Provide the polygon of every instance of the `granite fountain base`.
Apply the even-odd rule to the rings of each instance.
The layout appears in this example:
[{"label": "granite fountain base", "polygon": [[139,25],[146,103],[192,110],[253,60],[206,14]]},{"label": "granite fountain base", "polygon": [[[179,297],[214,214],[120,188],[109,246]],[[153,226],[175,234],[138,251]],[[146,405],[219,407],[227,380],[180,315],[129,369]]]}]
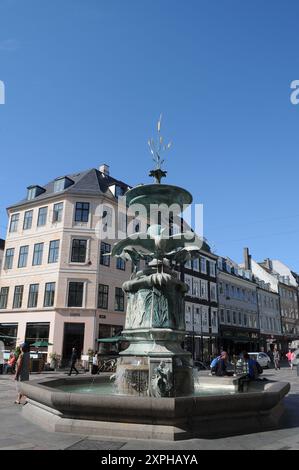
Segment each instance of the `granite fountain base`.
[{"label": "granite fountain base", "polygon": [[[208,377],[201,379],[201,387],[209,389],[208,394],[166,398],[111,394],[104,391],[110,381],[109,375],[95,376],[95,385],[104,390],[103,394],[93,393],[92,386],[90,393],[79,393],[67,391],[68,387],[89,386],[91,382],[90,377],[62,378],[43,379],[20,383],[23,392],[29,400],[22,410],[23,416],[47,430],[85,435],[93,435],[131,439],[144,439],[175,440],[193,438],[212,438],[263,431],[277,428],[283,411],[283,397],[291,390],[288,383],[270,381],[251,383],[246,392],[232,393],[236,388],[236,383],[225,378]],[[226,391],[220,395],[210,390],[212,386]]]}]

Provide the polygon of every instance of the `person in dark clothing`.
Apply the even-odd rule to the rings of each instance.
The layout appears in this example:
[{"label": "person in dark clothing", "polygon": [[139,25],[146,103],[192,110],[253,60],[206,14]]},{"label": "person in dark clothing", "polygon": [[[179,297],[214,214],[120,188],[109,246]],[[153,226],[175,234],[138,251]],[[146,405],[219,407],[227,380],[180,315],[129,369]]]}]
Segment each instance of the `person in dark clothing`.
[{"label": "person in dark clothing", "polygon": [[223,376],[228,375],[227,368],[228,360],[228,356],[227,352],[223,351],[222,351],[221,355],[218,361],[216,369],[216,376]]},{"label": "person in dark clothing", "polygon": [[71,363],[71,367],[70,371],[68,375],[71,376],[73,369],[76,373],[77,376],[79,373],[75,366],[76,362],[78,358],[78,356],[77,352],[75,348],[72,348]]}]

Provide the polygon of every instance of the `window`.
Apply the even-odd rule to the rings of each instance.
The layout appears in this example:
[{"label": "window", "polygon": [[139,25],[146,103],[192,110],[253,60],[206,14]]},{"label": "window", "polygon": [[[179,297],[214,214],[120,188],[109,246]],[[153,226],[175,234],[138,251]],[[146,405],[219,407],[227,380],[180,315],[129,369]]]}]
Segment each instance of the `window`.
[{"label": "window", "polygon": [[44,305],[44,307],[51,307],[54,305],[55,293],[55,282],[50,282],[52,283],[46,283],[45,286]]},{"label": "window", "polygon": [[27,344],[31,345],[37,341],[43,341],[48,342],[49,338],[50,323],[40,323],[37,322],[33,323],[27,323],[26,326],[25,340]]},{"label": "window", "polygon": [[75,216],[75,221],[78,222],[88,222],[89,218],[89,216],[90,204],[85,202],[78,202],[76,203]]},{"label": "window", "polygon": [[28,304],[28,308],[33,308],[37,307],[38,295],[39,288],[39,284],[31,284],[29,288]]},{"label": "window", "polygon": [[84,263],[85,263],[86,259],[87,244],[87,240],[79,239],[73,239],[72,243],[72,247],[71,262]]},{"label": "window", "polygon": [[118,311],[124,311],[124,293],[122,289],[117,287],[115,289],[115,310]]},{"label": "window", "polygon": [[32,225],[33,214],[33,210],[29,210],[31,211],[26,211],[24,215],[23,230],[26,230],[31,229]]},{"label": "window", "polygon": [[202,257],[200,258],[201,266],[201,272],[205,274],[207,273],[207,266],[206,259]]},{"label": "window", "polygon": [[100,262],[100,264],[106,266],[110,266],[110,256],[106,254],[111,252],[111,245],[104,242],[101,242]]},{"label": "window", "polygon": [[192,294],[192,277],[187,275],[185,275],[184,278],[184,282],[187,284],[188,288],[187,295],[191,296]]},{"label": "window", "polygon": [[216,275],[216,263],[212,261],[210,261],[209,264],[210,272],[210,276],[211,276],[215,277]]},{"label": "window", "polygon": [[217,302],[217,287],[216,283],[210,283],[210,300],[213,301]]},{"label": "window", "polygon": [[239,312],[238,317],[238,321],[239,325],[242,325],[242,316],[241,312]]},{"label": "window", "polygon": [[19,286],[15,286],[14,296],[13,303],[13,308],[20,308],[22,307],[23,291],[23,285]]},{"label": "window", "polygon": [[70,282],[69,285],[68,306],[69,307],[82,307],[83,305],[84,282]]},{"label": "window", "polygon": [[42,264],[43,252],[44,243],[39,243],[34,245],[34,249],[32,265],[34,266],[36,265],[40,265]]},{"label": "window", "polygon": [[9,291],[9,287],[2,287],[0,293],[0,309],[5,309],[7,308],[7,304]]},{"label": "window", "polygon": [[223,294],[223,283],[221,282],[219,282],[219,294]]},{"label": "window", "polygon": [[230,324],[231,322],[230,310],[227,310],[227,316],[226,314],[227,319],[227,323]]},{"label": "window", "polygon": [[237,316],[235,311],[233,311],[233,324],[235,325],[237,322]]},{"label": "window", "polygon": [[14,251],[16,250],[13,248],[11,248],[6,250],[4,266],[4,269],[12,269],[13,265]]},{"label": "window", "polygon": [[197,278],[193,278],[192,281],[192,295],[196,297],[200,298],[200,280]]},{"label": "window", "polygon": [[123,196],[124,192],[124,189],[121,187],[117,185],[116,184],[115,191],[115,197],[117,197],[117,198],[121,196]]},{"label": "window", "polygon": [[220,312],[220,321],[221,323],[225,323],[224,309],[221,309]]},{"label": "window", "polygon": [[53,207],[53,223],[57,222],[61,222],[62,221],[63,203],[55,203]]},{"label": "window", "polygon": [[121,270],[125,271],[126,266],[125,261],[121,258],[118,257],[116,260],[116,268]]},{"label": "window", "polygon": [[193,260],[193,268],[195,271],[199,271],[199,258],[198,260],[197,258]]},{"label": "window", "polygon": [[244,326],[247,326],[247,314],[244,314],[243,318],[243,322]]},{"label": "window", "polygon": [[98,308],[107,309],[108,307],[108,302],[109,286],[107,285],[99,284],[98,293]]},{"label": "window", "polygon": [[191,269],[192,269],[192,263],[190,259],[186,261],[184,266],[186,267],[184,268]]},{"label": "window", "polygon": [[48,263],[57,263],[58,261],[59,256],[59,252],[60,240],[55,240],[50,242],[49,248]]},{"label": "window", "polygon": [[204,280],[201,280],[201,298],[208,300],[208,282]]},{"label": "window", "polygon": [[11,233],[13,232],[17,232],[18,228],[19,216],[19,214],[13,214],[11,217],[9,232]]},{"label": "window", "polygon": [[24,246],[21,246],[19,252],[18,268],[26,267],[27,263],[29,247],[28,245]]},{"label": "window", "polygon": [[30,186],[26,189],[28,190],[27,197],[28,200],[31,200],[37,197],[46,191],[45,190],[45,189],[39,186]]},{"label": "window", "polygon": [[47,219],[47,215],[48,207],[43,207],[39,209],[38,215],[37,226],[42,226],[46,225]]}]

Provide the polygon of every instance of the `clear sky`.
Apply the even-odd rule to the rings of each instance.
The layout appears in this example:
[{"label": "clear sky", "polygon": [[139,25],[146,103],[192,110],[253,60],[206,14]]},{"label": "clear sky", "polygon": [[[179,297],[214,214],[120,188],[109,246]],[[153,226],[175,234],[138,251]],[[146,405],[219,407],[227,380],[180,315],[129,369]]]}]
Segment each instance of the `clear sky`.
[{"label": "clear sky", "polygon": [[152,165],[146,139],[153,135],[159,114],[163,112],[163,134],[174,142],[167,162],[168,182],[180,185],[192,192],[195,201],[204,204],[205,235],[216,252],[241,262],[243,246],[249,246],[255,259],[278,258],[299,271],[298,239],[299,235],[298,181],[299,175],[299,107],[290,103],[290,82],[299,78],[299,0],[0,0],[0,79],[6,84],[6,104],[0,107],[0,236],[5,237],[6,207],[24,197],[28,184],[42,184],[58,176],[97,166],[104,162],[110,165],[111,175],[132,185],[149,181],[147,174]]}]

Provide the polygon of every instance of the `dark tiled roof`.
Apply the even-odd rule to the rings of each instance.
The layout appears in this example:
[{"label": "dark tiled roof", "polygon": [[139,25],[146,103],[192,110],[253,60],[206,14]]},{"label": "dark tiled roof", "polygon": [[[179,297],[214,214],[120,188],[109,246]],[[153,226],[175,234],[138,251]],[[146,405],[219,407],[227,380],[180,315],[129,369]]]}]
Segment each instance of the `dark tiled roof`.
[{"label": "dark tiled roof", "polygon": [[64,190],[57,193],[54,192],[54,180],[43,186],[42,187],[46,190],[41,194],[30,201],[26,198],[11,206],[9,208],[17,207],[34,201],[41,201],[55,195],[68,193],[69,194],[77,194],[81,192],[87,195],[97,195],[105,193],[109,190],[110,185],[116,184],[122,187],[125,191],[129,188],[128,184],[106,175],[96,169],[90,169],[82,172],[65,176],[74,182],[74,183]]},{"label": "dark tiled roof", "polygon": [[4,250],[5,244],[5,240],[4,239],[0,239],[0,250]]}]

